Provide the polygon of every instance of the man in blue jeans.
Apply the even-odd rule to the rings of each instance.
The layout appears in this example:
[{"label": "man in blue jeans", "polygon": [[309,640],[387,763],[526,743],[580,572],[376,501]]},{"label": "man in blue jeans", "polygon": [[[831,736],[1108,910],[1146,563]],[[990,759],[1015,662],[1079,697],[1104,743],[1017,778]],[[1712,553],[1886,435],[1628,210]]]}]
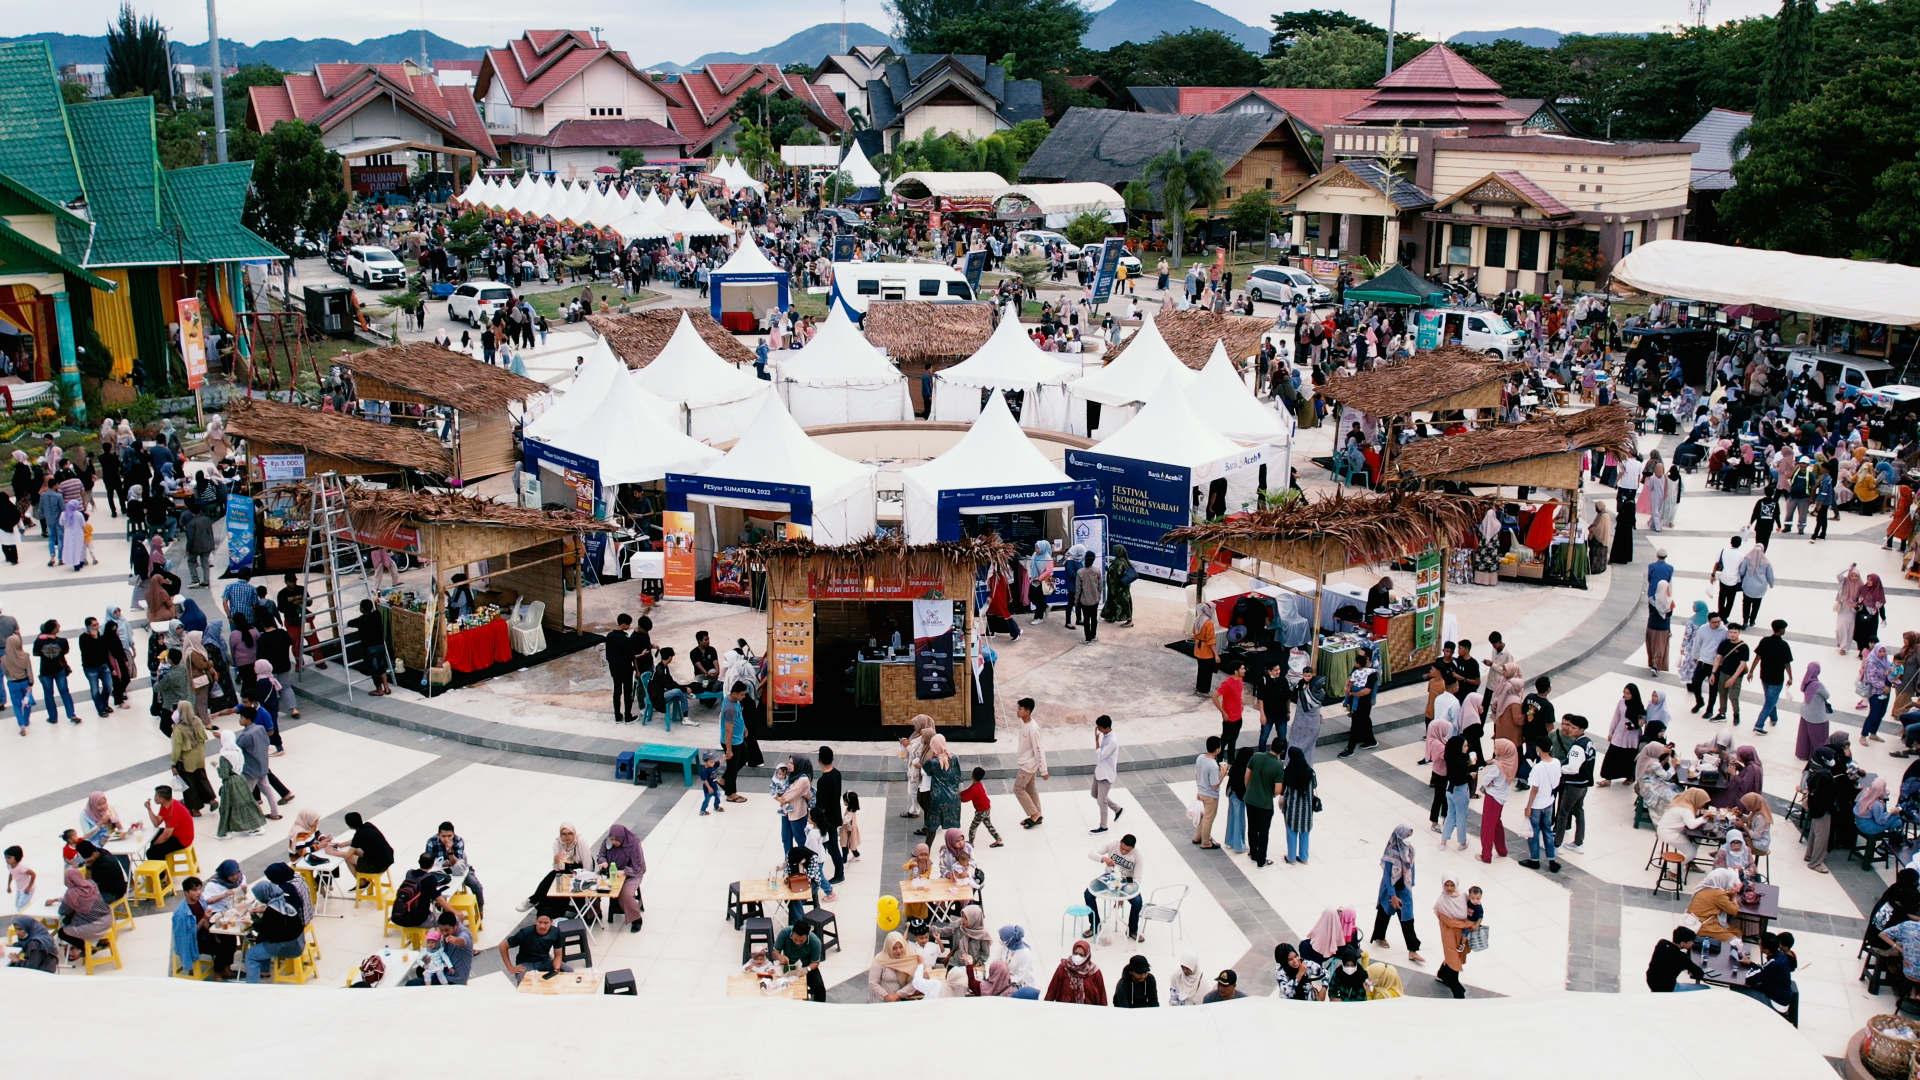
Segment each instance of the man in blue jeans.
[{"label": "man in blue jeans", "polygon": [[1550,746],[1544,743],[1534,746],[1536,760],[1528,774],[1528,814],[1531,830],[1528,841],[1529,858],[1520,862],[1523,867],[1536,870],[1540,868],[1541,849],[1543,845],[1549,870],[1557,874],[1561,868],[1555,857],[1554,815],[1557,793],[1561,783],[1561,767]]},{"label": "man in blue jeans", "polygon": [[79,640],[81,663],[97,715],[103,719],[114,711],[109,704],[113,683],[105,638],[101,636],[98,618],[89,617],[85,621],[85,629]]},{"label": "man in blue jeans", "polygon": [[[1133,885],[1133,893],[1126,901],[1130,907],[1128,937],[1135,941],[1143,940],[1138,931],[1143,902],[1141,887],[1143,872],[1143,853],[1138,851],[1134,834],[1125,834],[1117,842],[1097,848],[1090,856],[1106,867],[1116,868],[1122,883]],[[1097,934],[1100,921],[1099,906],[1090,888],[1082,894],[1087,906],[1093,912],[1083,938],[1092,938]]]},{"label": "man in blue jeans", "polygon": [[[1777,704],[1785,684],[1792,680],[1793,652],[1784,637],[1788,624],[1786,620],[1776,619],[1771,622],[1772,633],[1754,646],[1754,653],[1764,692],[1764,704],[1757,717],[1754,728],[1756,734],[1764,731],[1770,718],[1777,722]],[[1748,682],[1753,678],[1754,668],[1750,667],[1746,676]]]},{"label": "man in blue jeans", "polygon": [[55,698],[56,690],[65,704],[70,721],[76,724],[80,722],[75,711],[67,681],[70,671],[70,665],[66,658],[70,650],[68,643],[60,635],[59,622],[47,619],[33,645],[33,654],[39,658],[39,680],[48,712],[48,724],[58,723],[58,703]]}]

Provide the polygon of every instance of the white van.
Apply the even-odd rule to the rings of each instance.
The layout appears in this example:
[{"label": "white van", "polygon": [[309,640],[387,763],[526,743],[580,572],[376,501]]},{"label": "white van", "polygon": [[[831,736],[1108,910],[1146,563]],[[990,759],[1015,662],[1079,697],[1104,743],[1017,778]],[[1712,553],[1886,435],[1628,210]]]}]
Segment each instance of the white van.
[{"label": "white van", "polygon": [[928,262],[836,262],[832,266],[831,302],[840,305],[856,323],[863,318],[873,300],[911,300],[935,302],[971,302],[976,298],[963,273],[944,264]]},{"label": "white van", "polygon": [[1458,345],[1505,360],[1516,360],[1522,357],[1521,336],[1498,313],[1485,309],[1441,308],[1442,319],[1441,343]]},{"label": "white van", "polygon": [[1787,371],[1790,378],[1816,371],[1826,389],[1827,400],[1832,400],[1839,386],[1845,385],[1861,391],[1894,384],[1896,374],[1890,364],[1883,360],[1846,354],[1817,353],[1801,348],[1787,349]]},{"label": "white van", "polygon": [[1245,280],[1248,295],[1255,301],[1269,300],[1283,303],[1291,301],[1296,295],[1306,295],[1313,303],[1331,303],[1332,295],[1328,287],[1300,268],[1277,265],[1259,265],[1250,269]]}]

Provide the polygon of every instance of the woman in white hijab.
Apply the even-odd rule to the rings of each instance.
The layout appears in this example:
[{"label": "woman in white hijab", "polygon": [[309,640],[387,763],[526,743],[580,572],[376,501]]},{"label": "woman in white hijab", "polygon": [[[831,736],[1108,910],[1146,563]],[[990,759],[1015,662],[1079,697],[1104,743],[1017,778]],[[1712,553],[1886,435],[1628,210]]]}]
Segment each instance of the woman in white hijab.
[{"label": "woman in white hijab", "polygon": [[1180,956],[1178,971],[1170,977],[1168,985],[1168,1006],[1198,1005],[1202,1002],[1205,992],[1197,950],[1190,948],[1184,948]]}]

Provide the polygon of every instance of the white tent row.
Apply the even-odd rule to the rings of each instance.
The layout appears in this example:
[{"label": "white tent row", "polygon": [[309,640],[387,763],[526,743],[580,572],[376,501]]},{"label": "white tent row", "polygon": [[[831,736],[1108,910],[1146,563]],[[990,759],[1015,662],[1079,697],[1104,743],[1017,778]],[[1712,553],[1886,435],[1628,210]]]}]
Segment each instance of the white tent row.
[{"label": "white tent row", "polygon": [[1680,240],[1658,240],[1636,249],[1618,262],[1611,273],[1614,281],[1656,296],[1672,296],[1720,304],[1756,304],[1783,310],[1899,326],[1920,325],[1920,267],[1830,258]]},{"label": "white tent row", "polygon": [[1291,463],[1291,442],[1295,424],[1292,414],[1272,404],[1261,402],[1227,355],[1224,342],[1217,340],[1207,364],[1185,388],[1184,396],[1204,425],[1236,442],[1262,444],[1269,448],[1269,462],[1278,464],[1277,475],[1286,479]]},{"label": "white tent row", "polygon": [[761,407],[757,399],[770,395],[770,384],[718,357],[683,313],[673,335],[652,362],[633,373],[640,385],[682,410],[680,429],[694,438],[719,443],[740,437],[754,421],[754,415]]},{"label": "white tent row", "polygon": [[754,189],[764,193],[765,185],[748,174],[737,158],[723,158],[720,166],[712,171],[712,175],[723,181],[729,189],[737,190],[744,189]]},{"label": "white tent row", "polygon": [[735,229],[715,219],[703,200],[695,198],[690,205],[683,206],[677,197],[669,200],[665,208],[656,218],[656,224],[668,234],[689,237],[723,237],[733,235]]},{"label": "white tent row", "polygon": [[1080,368],[1062,363],[1038,347],[1027,334],[1013,306],[1008,307],[993,334],[974,354],[958,364],[935,373],[931,420],[968,423],[981,414],[983,392],[1022,393],[1020,427],[1068,431],[1068,382],[1081,376]]},{"label": "white tent row", "polygon": [[[1182,388],[1196,376],[1171,350],[1158,329],[1151,311],[1143,316],[1143,323],[1116,360],[1072,383],[1068,390],[1076,402],[1069,415],[1069,430],[1074,434],[1100,439],[1122,430],[1144,404],[1169,378]],[[1100,405],[1098,423],[1089,422],[1093,412],[1089,405]]]},{"label": "white tent row", "polygon": [[[844,423],[912,420],[913,412],[906,377],[857,329],[841,305],[835,305],[815,336],[800,350],[775,352],[774,384],[795,421],[804,427]],[[750,242],[741,248],[759,250]]]},{"label": "white tent row", "polygon": [[[1036,448],[1012,415],[1000,390],[993,390],[972,426],[956,445],[927,463],[903,470],[904,495],[903,524],[908,544],[932,543],[938,540],[938,508],[940,492],[986,488],[1043,487],[1073,482],[1071,478]],[[996,503],[990,510],[997,512],[1040,509],[1072,500],[1049,500],[1027,503]]]},{"label": "white tent row", "polygon": [[720,460],[722,452],[681,432],[677,407],[640,386],[623,363],[603,348],[588,355],[570,389],[545,413],[525,426],[524,438],[596,462],[601,485],[658,481],[670,472],[691,472]]}]

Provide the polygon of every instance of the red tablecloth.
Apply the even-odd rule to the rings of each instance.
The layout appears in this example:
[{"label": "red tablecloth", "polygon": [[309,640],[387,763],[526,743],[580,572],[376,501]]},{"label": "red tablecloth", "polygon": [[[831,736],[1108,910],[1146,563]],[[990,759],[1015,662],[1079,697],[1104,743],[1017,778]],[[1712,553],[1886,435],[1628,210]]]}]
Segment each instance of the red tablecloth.
[{"label": "red tablecloth", "polygon": [[447,633],[447,662],[455,671],[472,672],[513,659],[508,623],[502,618],[472,629]]},{"label": "red tablecloth", "polygon": [[723,328],[735,333],[752,333],[758,330],[757,316],[751,312],[722,312],[720,322]]}]

